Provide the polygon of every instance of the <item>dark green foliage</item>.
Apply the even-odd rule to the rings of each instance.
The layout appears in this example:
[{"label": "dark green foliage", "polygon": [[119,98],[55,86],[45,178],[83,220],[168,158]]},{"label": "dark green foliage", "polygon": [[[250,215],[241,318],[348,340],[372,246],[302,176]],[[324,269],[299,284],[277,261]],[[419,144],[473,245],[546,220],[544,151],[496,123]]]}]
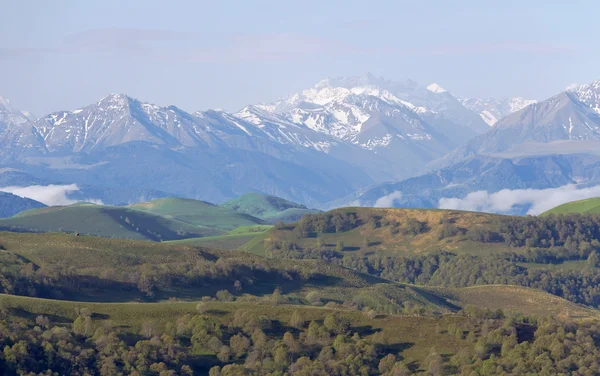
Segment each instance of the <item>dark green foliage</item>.
[{"label": "dark green foliage", "polygon": [[468,307],[458,313],[465,327],[458,326],[453,319],[438,335],[440,340],[446,335],[456,342],[457,335],[468,332],[467,339],[458,340],[461,345],[455,353],[441,353],[433,342],[427,356],[419,362],[404,363],[396,348],[385,344],[376,333],[367,337],[357,334],[361,330],[339,312],[328,314],[322,322],[312,321],[306,326],[299,325],[293,330],[273,330],[286,327],[287,322],[278,322],[244,309],[237,310],[230,320],[223,322],[208,314],[188,314],[172,318],[161,326],[149,321],[143,322],[139,335],[126,326],[116,326],[96,320],[92,311],[80,310],[74,322],[57,324],[44,315],[29,319],[3,312],[0,324],[0,367],[6,375],[27,374],[111,375],[116,374],[151,375],[191,375],[195,374],[226,375],[366,375],[379,374],[387,376],[408,375],[415,373],[431,375],[462,374],[560,374],[597,375],[600,371],[600,330],[594,321],[570,322],[553,319],[518,316],[505,317],[503,312]]},{"label": "dark green foliage", "polygon": [[299,237],[306,237],[315,235],[319,233],[338,233],[351,230],[363,224],[363,219],[360,219],[356,213],[339,209],[327,213],[311,214],[306,215],[296,224],[295,228]]}]

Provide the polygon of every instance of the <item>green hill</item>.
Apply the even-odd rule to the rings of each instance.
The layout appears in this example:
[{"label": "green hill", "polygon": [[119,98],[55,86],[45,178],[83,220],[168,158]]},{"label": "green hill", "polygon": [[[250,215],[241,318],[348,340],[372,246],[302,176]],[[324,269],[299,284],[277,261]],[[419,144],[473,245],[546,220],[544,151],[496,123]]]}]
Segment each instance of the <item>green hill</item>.
[{"label": "green hill", "polygon": [[198,226],[168,218],[152,213],[121,207],[104,206],[92,204],[77,204],[69,206],[59,206],[28,210],[10,218],[0,219],[0,229],[21,232],[69,232],[106,237],[140,240],[150,240],[155,241],[170,240],[217,235],[223,233],[215,229]]},{"label": "green hill", "polygon": [[254,226],[241,226],[222,235],[202,237],[203,238],[193,238],[171,241],[171,243],[183,244],[193,246],[200,246],[207,247],[230,250],[238,249],[269,229],[273,226],[267,225],[256,225]]},{"label": "green hill", "polygon": [[267,221],[270,223],[282,222],[289,223],[299,220],[304,215],[319,212],[318,210],[310,209],[303,205],[299,204],[277,197],[259,193],[248,193],[221,204],[222,207],[228,208],[237,212],[251,215]]},{"label": "green hill", "polygon": [[[341,302],[345,300],[380,305],[389,304],[390,297],[395,297],[395,310],[400,310],[407,304],[426,308],[438,312],[451,312],[457,308],[438,298],[432,299],[429,295],[383,279],[317,260],[282,260],[268,259],[245,252],[220,250],[168,242],[151,242],[62,234],[28,234],[4,232],[0,234],[0,266],[5,270],[13,270],[18,273],[27,263],[32,265],[33,275],[44,275],[49,281],[54,280],[57,287],[52,293],[46,286],[41,296],[59,297],[63,295],[72,300],[96,301],[162,300],[172,297],[184,299],[199,299],[203,296],[212,296],[219,290],[228,289],[235,293],[234,281],[241,281],[238,292],[259,295],[270,294],[277,288],[301,302],[309,293],[313,293],[312,300]],[[63,285],[64,271],[68,271],[69,283]]]},{"label": "green hill", "polygon": [[590,198],[582,200],[570,202],[560,205],[541,214],[541,216],[552,214],[570,214],[574,213],[583,214],[600,214],[600,198]]},{"label": "green hill", "polygon": [[[562,374],[597,374],[600,346],[594,339],[600,337],[597,284],[588,282],[600,280],[600,265],[593,240],[600,237],[600,219],[590,216],[513,217],[456,211],[349,208],[305,216],[297,223],[272,227],[246,226],[212,238],[260,233],[249,245],[256,253],[214,249],[197,245],[202,239],[162,242],[116,239],[60,233],[32,233],[0,232],[0,316],[2,323],[0,362],[6,374],[72,374],[74,369],[91,374],[209,374],[341,374],[551,374],[553,369]],[[104,217],[127,215],[125,224],[151,217],[178,224],[183,222],[138,210],[84,204],[67,207],[32,210],[10,219],[25,221],[73,220],[70,212],[75,210],[81,226],[107,222]]]},{"label": "green hill", "polygon": [[191,199],[173,198],[166,198],[130,205],[129,208],[156,214],[193,225],[213,228],[224,231],[229,231],[242,226],[263,225],[264,221],[249,214],[237,212],[228,208],[215,205],[205,202]]},{"label": "green hill", "polygon": [[[598,314],[596,310],[578,305],[541,291],[523,287],[495,285],[445,289],[434,286],[420,286],[398,283],[333,264],[316,260],[293,260],[267,259],[250,253],[189,246],[175,242],[149,242],[63,234],[29,234],[5,232],[0,234],[0,265],[6,279],[10,281],[12,270],[18,277],[29,263],[33,266],[28,274],[33,284],[29,289],[47,297],[67,297],[72,300],[115,302],[137,300],[152,301],[176,298],[187,300],[215,295],[217,291],[226,289],[237,295],[248,294],[269,296],[277,287],[290,299],[300,304],[325,304],[329,302],[402,312],[416,308],[436,313],[451,313],[470,305],[488,309],[505,309],[529,314],[542,315],[557,314],[565,310],[578,317],[592,317]],[[43,276],[45,287],[35,287],[36,274]],[[236,292],[233,284],[237,280],[242,282]],[[13,290],[24,282],[13,283]]]},{"label": "green hill", "polygon": [[292,244],[300,249],[334,249],[339,241],[344,244],[344,256],[354,253],[367,254],[376,251],[383,254],[416,254],[443,249],[454,252],[469,253],[493,252],[510,248],[502,242],[489,242],[483,249],[477,240],[473,240],[476,230],[495,231],[499,220],[508,217],[484,213],[443,210],[355,208],[344,208],[307,216],[302,221],[277,228],[273,228],[245,245],[242,249],[259,254],[264,254],[266,250],[282,243]]}]

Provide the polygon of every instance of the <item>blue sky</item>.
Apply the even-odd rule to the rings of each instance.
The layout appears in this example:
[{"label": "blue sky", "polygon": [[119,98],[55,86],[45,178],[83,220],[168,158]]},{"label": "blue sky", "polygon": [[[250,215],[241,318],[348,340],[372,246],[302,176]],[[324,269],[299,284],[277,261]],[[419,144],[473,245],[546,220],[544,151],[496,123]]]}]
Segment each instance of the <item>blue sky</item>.
[{"label": "blue sky", "polygon": [[60,1],[0,0],[0,95],[11,99],[15,106],[42,115],[51,111],[76,108],[93,102],[110,92],[119,92],[162,105],[173,104],[190,111],[212,108],[239,109],[246,104],[271,100],[308,87],[325,77],[371,73],[391,79],[411,78],[424,84],[435,82],[461,96],[506,96],[519,95],[535,99],[543,99],[560,91],[572,83],[584,83],[600,78],[600,51],[597,47],[597,15],[600,11],[600,3],[595,1],[480,1],[375,1],[281,1],[158,1],[146,0]]}]

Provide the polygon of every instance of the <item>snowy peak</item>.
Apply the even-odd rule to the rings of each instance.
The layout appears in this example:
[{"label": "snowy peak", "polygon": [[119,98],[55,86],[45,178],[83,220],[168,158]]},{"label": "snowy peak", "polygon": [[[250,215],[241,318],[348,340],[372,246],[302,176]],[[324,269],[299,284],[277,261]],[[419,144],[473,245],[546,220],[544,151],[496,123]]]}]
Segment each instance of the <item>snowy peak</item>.
[{"label": "snowy peak", "polygon": [[17,126],[25,123],[30,122],[26,115],[22,112],[12,107],[9,100],[0,96],[0,135],[5,130],[11,127]]},{"label": "snowy peak", "polygon": [[536,100],[530,100],[519,97],[504,97],[499,99],[493,98],[465,98],[461,99],[461,103],[467,108],[480,115],[483,121],[490,126],[494,126],[499,120],[510,114],[518,111],[532,104],[536,103]]},{"label": "snowy peak", "polygon": [[156,105],[139,101],[124,94],[109,94],[93,104],[76,110],[55,112],[33,123],[46,144],[49,151],[69,151],[73,152],[86,151],[112,146],[128,142],[139,141],[170,145],[194,145],[197,141],[193,126],[193,116],[173,106],[167,107],[160,107]]},{"label": "snowy peak", "polygon": [[[378,118],[382,116],[397,117],[402,112],[405,119],[414,118],[415,114],[422,114],[429,111],[424,107],[415,105],[394,95],[386,86],[394,87],[394,82],[368,74],[363,76],[330,78],[322,80],[312,87],[278,102],[255,106],[264,111],[279,114],[290,122],[305,126],[315,131],[329,135],[339,139],[358,143],[357,135],[363,130],[363,125],[370,119]],[[407,81],[408,86],[413,87],[416,83]]]},{"label": "snowy peak", "polygon": [[0,106],[5,107],[10,107],[10,101],[8,99],[4,98],[1,95],[0,97]]},{"label": "snowy peak", "polygon": [[588,84],[572,87],[568,91],[577,97],[577,99],[586,105],[591,109],[600,115],[600,80]]},{"label": "snowy peak", "polygon": [[426,89],[434,93],[438,93],[436,94],[447,92],[447,91],[436,83],[432,83],[426,87]]}]

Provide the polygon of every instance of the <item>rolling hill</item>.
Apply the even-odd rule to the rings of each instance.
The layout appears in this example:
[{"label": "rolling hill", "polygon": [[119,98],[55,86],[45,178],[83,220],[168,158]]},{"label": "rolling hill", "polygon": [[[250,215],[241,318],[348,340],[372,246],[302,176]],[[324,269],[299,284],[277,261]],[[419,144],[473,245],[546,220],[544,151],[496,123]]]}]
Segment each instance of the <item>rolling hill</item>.
[{"label": "rolling hill", "polygon": [[[463,374],[479,364],[482,356],[517,371],[525,363],[513,364],[508,361],[531,347],[549,353],[548,344],[567,330],[573,350],[564,350],[556,361],[570,356],[567,366],[586,355],[593,361],[598,353],[594,340],[600,312],[537,289],[510,285],[507,271],[502,271],[505,284],[491,284],[470,270],[465,271],[475,286],[457,287],[420,280],[418,284],[400,283],[378,276],[359,270],[350,264],[346,267],[335,260],[297,259],[272,255],[268,258],[246,252],[218,250],[172,242],[149,242],[63,234],[41,234],[0,232],[0,268],[3,281],[0,288],[0,310],[7,335],[0,340],[5,346],[0,358],[12,370],[28,370],[47,367],[60,372],[72,364],[43,359],[21,361],[28,353],[15,351],[14,343],[37,343],[39,336],[45,340],[45,354],[76,344],[90,354],[104,354],[112,348],[103,344],[117,341],[128,349],[127,355],[143,359],[145,348],[154,351],[148,363],[135,362],[136,369],[172,369],[184,374],[212,374],[221,369],[243,371],[262,364],[273,365],[270,355],[259,363],[235,363],[257,352],[257,342],[270,352],[295,357],[280,366],[293,370],[311,362],[324,369],[323,358],[329,367],[355,366],[350,354],[359,354],[370,375],[396,366],[402,373]],[[433,241],[430,231],[446,234],[451,246],[463,242],[455,232],[444,233],[449,224],[494,226],[501,216],[449,211],[346,209],[303,217],[302,223],[268,231],[296,232],[302,240],[307,233],[306,224],[331,216],[337,235],[351,232],[361,227],[400,229],[394,235],[417,248],[421,241]],[[502,253],[482,249],[487,244],[482,240],[466,254],[467,262],[489,275],[498,270],[496,264],[485,267],[476,260]],[[427,262],[404,259],[414,272]],[[86,360],[85,368],[109,369],[98,362]],[[401,259],[389,258],[380,265],[398,265]],[[448,273],[441,263],[434,275]],[[525,365],[539,373],[533,360]],[[384,221],[401,220],[399,226]],[[438,247],[445,238],[436,236]],[[424,256],[436,259],[432,251]],[[375,249],[366,256],[376,256]],[[419,248],[411,249],[418,256]]]},{"label": "rolling hill", "polygon": [[213,228],[224,231],[229,231],[242,226],[263,225],[265,222],[259,218],[253,217],[251,213],[237,212],[229,208],[215,205],[202,201],[179,198],[166,198],[130,205],[129,208],[159,215],[192,225]]},{"label": "rolling hill", "polygon": [[298,220],[304,215],[318,212],[318,210],[310,209],[303,205],[299,204],[277,197],[259,193],[247,193],[236,198],[225,202],[221,204],[222,207],[230,209],[240,213],[244,213],[256,217],[260,218],[271,223],[275,223],[280,221],[286,223],[294,222]]},{"label": "rolling hill", "polygon": [[568,214],[572,213],[585,214],[600,214],[600,198],[590,198],[588,199],[580,200],[566,203],[558,206],[543,213],[540,215],[559,214]]},{"label": "rolling hill", "polygon": [[[34,276],[39,273],[52,280],[62,274],[61,270],[69,270],[69,281],[53,282],[62,288],[53,291],[48,288],[37,290],[44,297],[61,297],[79,301],[120,302],[135,300],[160,301],[169,297],[187,300],[213,295],[219,290],[228,289],[239,296],[244,294],[269,295],[277,288],[299,304],[310,304],[345,301],[369,307],[390,307],[396,310],[418,307],[432,312],[445,313],[455,312],[469,305],[487,309],[502,309],[536,315],[551,315],[566,310],[579,317],[594,317],[600,314],[596,310],[573,303],[542,291],[517,286],[493,285],[459,288],[445,288],[397,283],[330,263],[316,260],[300,260],[268,259],[250,253],[220,250],[174,242],[160,243],[64,234],[29,234],[2,232],[0,236],[0,265],[6,270],[18,270],[31,262]],[[169,271],[185,270],[186,265],[203,265],[206,271],[194,270],[183,276],[171,276]],[[148,295],[140,281],[152,275],[152,294]],[[218,264],[229,273],[214,273],[209,270]],[[234,289],[232,280],[241,280],[241,289]],[[484,296],[497,296],[499,300],[489,300]],[[0,301],[9,298],[0,296]],[[21,298],[10,298],[17,301]]]},{"label": "rolling hill", "polygon": [[[303,233],[299,230],[304,220],[287,226],[275,227],[244,245],[242,249],[259,254],[264,254],[269,244],[285,242],[296,245],[300,250],[311,248],[335,248],[338,242],[344,243],[344,255],[353,253],[366,254],[376,251],[382,254],[414,254],[432,252],[443,248],[453,252],[488,252],[500,249],[509,249],[503,243],[486,244],[486,250],[482,250],[479,244],[469,239],[466,231],[475,227],[484,228],[491,226],[502,216],[484,213],[443,210],[363,208],[359,207],[338,209],[312,215],[310,220],[318,222],[324,220],[339,221],[339,226],[348,226],[337,232],[334,224],[331,230]],[[440,239],[440,231],[451,225],[456,230],[454,234]],[[347,225],[341,225],[345,220],[349,221]],[[317,245],[321,242],[322,246]]]},{"label": "rolling hill", "polygon": [[216,229],[194,225],[147,212],[121,207],[104,206],[92,204],[76,204],[68,206],[59,206],[28,210],[10,218],[0,219],[0,229],[19,232],[69,232],[106,237],[122,238],[126,239],[159,241],[218,235],[223,232]]}]

